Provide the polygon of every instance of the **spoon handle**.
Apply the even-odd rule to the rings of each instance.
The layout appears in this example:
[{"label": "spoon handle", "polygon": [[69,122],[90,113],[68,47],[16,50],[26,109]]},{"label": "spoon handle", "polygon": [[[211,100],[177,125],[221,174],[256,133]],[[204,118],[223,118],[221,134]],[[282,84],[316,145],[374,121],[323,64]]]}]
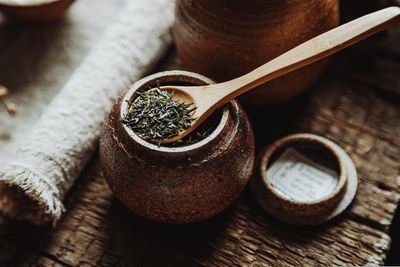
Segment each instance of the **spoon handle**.
[{"label": "spoon handle", "polygon": [[219,104],[228,102],[241,94],[246,92],[266,82],[324,58],[329,56],[376,33],[385,29],[400,18],[400,7],[390,7],[364,16],[326,32],[298,46],[252,71],[249,73],[237,78],[220,84],[218,91],[220,95]]}]

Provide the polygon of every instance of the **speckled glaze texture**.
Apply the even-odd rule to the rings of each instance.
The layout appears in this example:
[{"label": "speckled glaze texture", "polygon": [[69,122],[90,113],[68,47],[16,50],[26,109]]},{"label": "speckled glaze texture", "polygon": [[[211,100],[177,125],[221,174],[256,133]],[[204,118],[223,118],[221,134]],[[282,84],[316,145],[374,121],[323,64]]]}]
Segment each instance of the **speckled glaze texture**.
[{"label": "speckled glaze texture", "polygon": [[[252,0],[225,0],[221,1],[203,0],[178,0],[176,7],[176,20],[173,29],[177,50],[182,61],[187,68],[222,82],[246,73],[298,45],[338,25],[339,21],[339,5],[338,0],[268,0],[264,1]],[[324,68],[326,61],[322,61],[309,66],[272,81],[242,96],[241,100],[246,104],[258,106],[285,101],[302,92],[317,78]]]},{"label": "speckled glaze texture", "polygon": [[221,118],[215,131],[205,139],[193,145],[175,148],[169,147],[158,147],[141,139],[127,127],[121,123],[121,119],[127,107],[126,100],[132,99],[137,91],[156,86],[157,80],[162,84],[190,84],[201,85],[213,82],[198,74],[181,71],[169,71],[155,74],[147,77],[134,84],[125,95],[116,102],[106,122],[100,143],[100,155],[106,179],[112,191],[121,202],[134,212],[142,216],[155,221],[180,224],[199,221],[212,217],[226,208],[234,201],[247,184],[252,172],[254,161],[254,139],[252,129],[246,114],[236,101],[232,101],[223,108]]}]

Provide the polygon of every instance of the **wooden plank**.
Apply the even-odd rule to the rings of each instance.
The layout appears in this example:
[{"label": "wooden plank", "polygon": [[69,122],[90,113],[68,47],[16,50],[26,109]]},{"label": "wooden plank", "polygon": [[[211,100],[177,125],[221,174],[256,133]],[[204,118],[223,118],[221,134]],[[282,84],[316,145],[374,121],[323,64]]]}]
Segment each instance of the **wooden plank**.
[{"label": "wooden plank", "polygon": [[336,74],[355,82],[377,90],[383,92],[389,93],[387,97],[392,98],[394,94],[397,101],[400,99],[400,87],[398,81],[398,74],[400,71],[400,67],[398,63],[400,60],[400,37],[400,26],[395,26],[378,38],[371,39],[341,53],[340,59],[346,60],[349,64],[340,64],[344,61],[335,60],[339,65],[333,70]]},{"label": "wooden plank", "polygon": [[[389,228],[400,197],[400,100],[382,93],[391,88],[399,88],[400,78],[396,73],[400,65],[397,56],[400,52],[398,44],[400,33],[397,29],[382,39],[373,39],[339,55],[311,91],[288,103],[273,107],[258,109],[247,108],[254,125],[258,150],[273,140],[283,135],[295,132],[311,132],[328,137],[346,149],[356,164],[360,180],[360,185],[357,197],[350,210],[340,218],[326,225],[315,227],[295,227],[283,224],[266,215],[253,199],[248,188],[232,207],[212,220],[187,226],[162,225],[149,222],[134,215],[115,200],[103,179],[96,156],[67,198],[68,211],[57,227],[37,227],[24,223],[16,223],[0,217],[0,266],[193,266],[197,265],[218,266],[306,266],[383,264],[390,245]],[[12,85],[16,100],[25,104],[21,114],[12,121],[0,116],[0,123],[7,121],[7,134],[12,136],[11,140],[0,140],[0,163],[7,158],[29,129],[33,122],[79,62],[79,56],[84,55],[97,38],[95,34],[110,18],[105,9],[99,11],[99,18],[85,20],[82,15],[94,12],[90,8],[96,0],[80,0],[71,12],[71,17],[79,17],[76,23],[71,21],[61,27],[63,34],[54,36],[58,44],[55,49],[50,46],[52,34],[58,30],[38,28],[17,29],[15,37],[0,42],[0,46],[8,50],[7,55],[0,55],[0,81]],[[33,45],[33,55],[28,57],[19,51],[28,50],[27,40],[41,40],[47,44],[45,49],[38,44]],[[173,52],[160,69],[182,68]],[[8,26],[0,26],[0,33],[10,37],[15,30],[5,30]],[[117,1],[107,4],[109,9],[116,11]],[[370,62],[380,62],[380,67],[369,69]],[[69,44],[72,50],[61,49]],[[17,66],[21,66],[21,72],[16,72]],[[24,97],[35,99],[32,103]]]},{"label": "wooden plank", "polygon": [[101,176],[96,159],[68,199],[68,212],[58,227],[50,234],[44,234],[40,231],[35,233],[24,224],[18,225],[1,234],[2,241],[6,238],[40,250],[42,254],[49,255],[68,265],[77,266],[84,264],[91,266],[190,266],[195,265],[228,266],[283,266],[349,264],[381,263],[388,248],[390,237],[381,231],[349,218],[318,227],[294,227],[282,224],[267,216],[255,203],[248,189],[242,196],[229,210],[211,220],[201,223],[184,226],[173,226],[151,223],[134,215],[115,200]]},{"label": "wooden plank", "polygon": [[[203,265],[231,265],[270,264],[279,265],[318,264],[364,264],[368,262],[382,263],[389,248],[390,237],[386,234],[400,195],[397,189],[388,178],[390,174],[398,176],[399,166],[398,155],[399,145],[390,141],[388,137],[397,132],[377,131],[374,116],[392,115],[397,113],[387,112],[393,108],[372,91],[345,81],[333,82],[328,74],[326,79],[320,81],[315,90],[286,106],[294,108],[288,112],[276,112],[284,106],[265,109],[261,115],[251,116],[256,125],[256,136],[265,138],[257,145],[289,131],[309,131],[326,136],[332,139],[348,150],[359,170],[361,182],[357,198],[350,212],[340,220],[324,226],[306,228],[292,227],[282,224],[267,216],[254,202],[248,192],[227,212],[213,220],[196,225],[180,227],[166,226],[150,223],[133,215],[113,199],[101,176],[96,160],[69,197],[68,204],[69,211],[62,222],[52,233],[46,233],[39,243],[36,236],[24,244],[29,247],[36,247],[46,255],[50,255],[71,266],[77,266],[84,263],[93,266],[127,266],[137,263],[150,266],[162,263],[169,265],[188,265],[196,263]],[[6,233],[6,238],[17,241],[21,228]],[[372,100],[378,109],[370,109],[368,117],[360,111],[367,110]],[[283,120],[286,127],[279,127]],[[397,116],[386,119],[394,120]]]}]

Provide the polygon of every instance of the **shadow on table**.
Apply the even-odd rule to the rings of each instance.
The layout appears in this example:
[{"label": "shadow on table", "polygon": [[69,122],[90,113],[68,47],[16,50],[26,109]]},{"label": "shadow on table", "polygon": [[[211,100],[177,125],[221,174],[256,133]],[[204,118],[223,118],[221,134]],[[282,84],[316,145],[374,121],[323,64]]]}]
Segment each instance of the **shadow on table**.
[{"label": "shadow on table", "polygon": [[213,253],[215,247],[219,246],[219,241],[221,236],[225,235],[230,223],[233,212],[233,208],[229,209],[213,219],[203,222],[186,225],[169,225],[152,222],[134,215],[114,198],[109,216],[109,225],[112,236],[110,236],[109,252],[120,259],[120,265],[125,266],[133,265],[137,264],[149,266],[160,266],[189,265],[193,264],[193,260],[199,263],[203,262],[208,262],[209,258],[216,257]]},{"label": "shadow on table", "polygon": [[33,263],[35,259],[40,257],[40,252],[47,242],[51,235],[51,227],[40,227],[24,222],[17,222],[4,218],[0,216],[0,266],[25,266],[29,263]]},{"label": "shadow on table", "polygon": [[277,221],[266,214],[255,202],[248,187],[245,191],[230,208],[221,214],[207,221],[186,225],[167,225],[152,222],[134,215],[114,198],[108,218],[109,222],[107,227],[110,233],[107,237],[107,251],[118,259],[118,266],[183,266],[206,265],[212,262],[228,266],[239,266],[247,261],[251,262],[264,255],[257,255],[263,251],[262,246],[271,246],[274,254],[278,254],[281,249],[298,246],[299,250],[314,242],[324,233],[329,226],[315,227],[295,227]]},{"label": "shadow on table", "polygon": [[399,228],[400,222],[400,208],[398,207],[395,214],[393,221],[390,228],[390,232],[389,233],[392,239],[391,249],[389,252],[387,260],[385,264],[385,265],[390,266],[396,266],[400,264],[400,255],[399,251],[400,245],[400,226]]}]

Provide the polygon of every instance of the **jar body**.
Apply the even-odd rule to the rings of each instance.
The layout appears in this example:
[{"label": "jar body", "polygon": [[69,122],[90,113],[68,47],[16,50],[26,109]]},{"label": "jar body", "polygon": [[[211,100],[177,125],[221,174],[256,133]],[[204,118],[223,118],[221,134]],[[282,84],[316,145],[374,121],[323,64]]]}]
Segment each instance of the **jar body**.
[{"label": "jar body", "polygon": [[[194,1],[184,0],[178,0],[176,6],[176,20],[173,29],[177,50],[180,58],[186,68],[200,73],[219,81],[224,81],[244,74],[302,43],[338,25],[339,21],[339,5],[338,0],[289,0],[285,1],[279,0],[260,1],[254,0],[221,1],[201,0]],[[263,105],[287,100],[305,90],[318,76],[325,66],[324,62],[319,62],[274,80],[244,95],[242,99],[246,104],[257,105]]]},{"label": "jar body", "polygon": [[[186,223],[200,221],[213,216],[228,207],[236,198],[244,188],[251,175],[254,162],[254,139],[250,123],[245,113],[237,102],[232,102],[227,105],[222,112],[221,119],[213,133],[198,143],[184,147],[158,147],[141,139],[133,133],[126,130],[120,119],[124,109],[123,104],[131,96],[126,96],[116,103],[105,125],[100,141],[100,155],[105,177],[111,189],[119,200],[131,210],[142,216],[155,221],[171,223]],[[202,85],[212,82],[203,76],[183,71],[170,71],[149,76],[138,82],[127,92],[132,95],[141,88],[155,87],[158,81],[162,86],[179,80],[180,84],[191,84]]]}]

